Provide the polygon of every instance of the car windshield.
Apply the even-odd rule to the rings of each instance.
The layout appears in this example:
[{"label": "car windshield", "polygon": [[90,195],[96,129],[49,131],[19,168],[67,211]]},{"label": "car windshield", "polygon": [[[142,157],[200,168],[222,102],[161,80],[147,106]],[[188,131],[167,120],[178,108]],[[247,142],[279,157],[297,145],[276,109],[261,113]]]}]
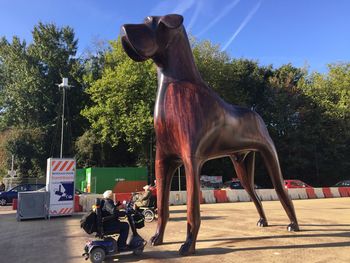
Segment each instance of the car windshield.
[{"label": "car windshield", "polygon": [[306,186],[306,184],[300,181],[292,181],[291,184],[293,186]]},{"label": "car windshield", "polygon": [[20,192],[27,191],[27,186],[25,185],[20,185],[18,186],[17,186],[11,189],[10,191],[15,192]]},{"label": "car windshield", "polygon": [[336,186],[350,186],[350,180],[345,180],[347,181],[342,181],[337,183]]}]

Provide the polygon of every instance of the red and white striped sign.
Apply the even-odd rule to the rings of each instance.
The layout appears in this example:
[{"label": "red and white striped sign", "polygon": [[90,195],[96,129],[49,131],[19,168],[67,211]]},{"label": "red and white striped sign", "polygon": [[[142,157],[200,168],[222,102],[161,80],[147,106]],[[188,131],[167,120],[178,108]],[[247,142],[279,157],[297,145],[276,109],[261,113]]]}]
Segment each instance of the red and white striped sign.
[{"label": "red and white striped sign", "polygon": [[53,160],[52,163],[52,171],[55,172],[70,172],[74,171],[74,167],[75,161],[73,160]]},{"label": "red and white striped sign", "polygon": [[73,212],[73,208],[61,208],[59,211],[55,210],[50,210],[50,215],[68,215],[72,213]]}]

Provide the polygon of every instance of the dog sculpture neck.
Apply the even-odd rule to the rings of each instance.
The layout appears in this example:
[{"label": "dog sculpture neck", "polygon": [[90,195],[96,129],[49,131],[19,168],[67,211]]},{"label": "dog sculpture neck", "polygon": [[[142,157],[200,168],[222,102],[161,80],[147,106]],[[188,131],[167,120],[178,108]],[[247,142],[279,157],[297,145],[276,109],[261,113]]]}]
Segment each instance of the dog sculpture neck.
[{"label": "dog sculpture neck", "polygon": [[203,83],[202,79],[195,63],[188,38],[184,27],[182,26],[176,30],[172,38],[167,44],[164,50],[158,55],[153,58],[157,66],[158,70],[158,83],[159,87],[167,84],[172,82],[183,81],[195,83]]}]

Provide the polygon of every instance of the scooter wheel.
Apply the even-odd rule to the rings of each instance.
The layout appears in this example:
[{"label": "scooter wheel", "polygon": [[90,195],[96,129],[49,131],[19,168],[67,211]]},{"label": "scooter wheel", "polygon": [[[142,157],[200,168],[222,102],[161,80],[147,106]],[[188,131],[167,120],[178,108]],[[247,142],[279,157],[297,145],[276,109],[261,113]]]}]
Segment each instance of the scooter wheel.
[{"label": "scooter wheel", "polygon": [[103,248],[97,247],[98,248],[93,248],[90,253],[90,261],[93,263],[102,263],[105,258],[105,250]]},{"label": "scooter wheel", "polygon": [[142,254],[144,249],[145,248],[139,248],[141,249],[134,250],[133,253],[134,255],[138,256]]},{"label": "scooter wheel", "polygon": [[155,215],[153,211],[149,209],[147,209],[143,211],[142,214],[143,214],[145,218],[145,222],[149,223],[153,221],[155,217]]}]

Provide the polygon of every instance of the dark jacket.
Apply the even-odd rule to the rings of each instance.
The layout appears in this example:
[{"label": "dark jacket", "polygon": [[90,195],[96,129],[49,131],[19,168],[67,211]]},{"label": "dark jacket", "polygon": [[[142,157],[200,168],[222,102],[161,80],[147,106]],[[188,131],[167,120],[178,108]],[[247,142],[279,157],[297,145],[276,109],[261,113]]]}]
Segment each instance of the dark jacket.
[{"label": "dark jacket", "polygon": [[117,230],[120,228],[120,224],[119,217],[123,217],[126,215],[124,211],[119,211],[117,207],[111,199],[104,199],[103,202],[101,212],[102,210],[102,217],[106,217],[109,216],[114,215],[114,218],[104,223],[104,228],[107,230]]}]

